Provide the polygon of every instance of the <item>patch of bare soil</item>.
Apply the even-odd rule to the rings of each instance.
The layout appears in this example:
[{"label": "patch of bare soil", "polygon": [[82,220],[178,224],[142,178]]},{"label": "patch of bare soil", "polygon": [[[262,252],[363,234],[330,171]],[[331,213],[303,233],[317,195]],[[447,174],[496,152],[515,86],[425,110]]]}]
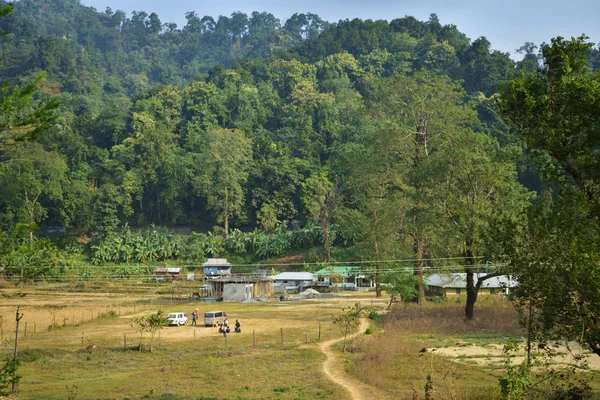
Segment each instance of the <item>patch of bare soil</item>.
[{"label": "patch of bare soil", "polygon": [[[432,348],[427,350],[452,359],[458,362],[467,362],[483,365],[499,364],[503,362],[502,358],[503,352],[503,345],[499,344],[490,344],[486,346],[465,346],[441,348]],[[556,356],[551,357],[550,362],[557,365],[566,364],[578,364],[577,359],[581,357],[590,369],[596,370],[600,370],[600,357],[590,353],[585,352],[583,348],[576,344],[570,343],[568,348],[564,345],[553,348],[556,353]],[[526,356],[526,351],[523,345],[517,354],[513,359],[513,363],[518,364],[522,362]]]},{"label": "patch of bare soil", "polygon": [[[343,337],[319,343],[319,349],[328,357],[323,366],[323,373],[331,380],[345,389],[349,392],[353,400],[372,399],[383,399],[387,397],[376,388],[366,384],[346,374],[344,367],[344,359],[332,349],[332,345],[343,340]],[[361,319],[358,331],[347,339],[350,339],[364,332],[368,326],[367,319]]]}]

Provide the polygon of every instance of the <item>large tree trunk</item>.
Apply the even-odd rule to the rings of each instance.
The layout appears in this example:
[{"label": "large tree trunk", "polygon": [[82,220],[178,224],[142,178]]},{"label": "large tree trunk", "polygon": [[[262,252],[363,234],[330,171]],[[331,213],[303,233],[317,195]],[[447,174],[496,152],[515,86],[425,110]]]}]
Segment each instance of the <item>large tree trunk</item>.
[{"label": "large tree trunk", "polygon": [[327,261],[329,263],[331,260],[331,242],[329,232],[329,227],[328,220],[326,216],[322,216],[321,219],[321,228],[323,233],[325,245]]},{"label": "large tree trunk", "polygon": [[373,243],[375,251],[375,281],[376,297],[381,297],[382,293],[381,292],[381,287],[380,282],[381,278],[380,274],[379,251],[380,253],[379,247],[379,243],[377,233],[378,226],[377,225],[378,220],[377,219],[377,209],[372,209],[374,219],[373,236]]},{"label": "large tree trunk", "polygon": [[474,308],[477,298],[479,289],[482,283],[478,281],[476,286],[474,279],[474,266],[473,253],[471,247],[472,241],[468,240],[466,242],[466,249],[464,253],[465,258],[466,278],[466,287],[467,297],[465,309],[465,316],[468,321],[472,320],[474,316]]},{"label": "large tree trunk", "polygon": [[229,218],[228,214],[225,214],[224,221],[224,227],[225,239],[228,240],[229,236]]},{"label": "large tree trunk", "polygon": [[425,296],[424,273],[424,253],[423,242],[418,234],[414,236],[413,246],[414,252],[417,259],[416,264],[415,272],[418,278],[417,284],[418,294],[418,304],[423,304],[425,301]]},{"label": "large tree trunk", "polygon": [[[416,230],[413,241],[413,249],[417,259],[416,266],[416,273],[418,277],[417,287],[418,291],[418,304],[422,304],[425,303],[424,268],[424,238],[423,229],[420,224],[422,223],[418,210],[414,218]],[[421,165],[424,154],[427,155],[427,119],[418,121],[418,125],[414,140],[415,146],[415,154],[413,162],[414,169],[418,169]],[[423,185],[420,182],[417,186],[417,191],[419,195],[418,202],[419,207],[422,200]]]},{"label": "large tree trunk", "polygon": [[229,236],[229,193],[228,189],[225,190],[224,219],[224,229],[225,239],[228,240]]},{"label": "large tree trunk", "polygon": [[467,293],[467,297],[465,309],[465,316],[467,320],[472,320],[474,316],[474,306],[476,302],[478,293],[478,289],[474,283],[474,274],[471,269],[467,269],[466,274],[466,279],[467,285],[466,289]]}]

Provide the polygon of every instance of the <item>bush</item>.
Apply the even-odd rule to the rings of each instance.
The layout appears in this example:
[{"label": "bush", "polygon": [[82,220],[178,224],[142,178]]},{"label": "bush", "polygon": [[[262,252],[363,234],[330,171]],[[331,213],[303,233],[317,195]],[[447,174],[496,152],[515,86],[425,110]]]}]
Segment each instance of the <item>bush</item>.
[{"label": "bush", "polygon": [[380,318],[379,314],[375,311],[370,311],[368,317],[370,319],[374,321],[378,321]]}]

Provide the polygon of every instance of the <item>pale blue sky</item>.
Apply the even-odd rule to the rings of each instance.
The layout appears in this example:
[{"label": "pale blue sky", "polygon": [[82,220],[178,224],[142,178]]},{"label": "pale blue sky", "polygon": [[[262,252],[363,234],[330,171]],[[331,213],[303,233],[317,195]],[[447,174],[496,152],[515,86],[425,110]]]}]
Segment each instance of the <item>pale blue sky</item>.
[{"label": "pale blue sky", "polygon": [[228,16],[235,11],[241,11],[249,14],[253,11],[267,11],[284,20],[296,12],[311,12],[319,15],[322,19],[333,22],[343,19],[384,19],[389,20],[410,15],[426,21],[431,13],[436,13],[442,24],[454,24],[472,40],[485,35],[495,49],[512,53],[524,43],[529,41],[539,45],[555,36],[571,37],[586,33],[594,43],[600,42],[600,0],[419,0],[221,0],[81,0],[81,4],[94,7],[99,11],[104,11],[108,5],[114,10],[120,9],[126,12],[136,11],[157,12],[162,22],[176,22],[181,29],[185,24],[185,12],[195,11],[201,16],[210,15],[216,18],[220,15]]}]

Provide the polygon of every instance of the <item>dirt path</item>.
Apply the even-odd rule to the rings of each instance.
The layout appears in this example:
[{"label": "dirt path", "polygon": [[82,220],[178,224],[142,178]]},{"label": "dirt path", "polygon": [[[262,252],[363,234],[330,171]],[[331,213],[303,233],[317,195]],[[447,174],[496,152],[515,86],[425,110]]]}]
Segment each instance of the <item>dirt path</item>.
[{"label": "dirt path", "polygon": [[[353,400],[374,399],[382,399],[387,398],[379,390],[356,379],[346,374],[344,370],[344,359],[340,357],[339,353],[334,352],[332,345],[338,342],[343,341],[343,337],[319,343],[318,348],[328,357],[323,366],[324,374],[331,380],[345,389],[349,392]],[[364,332],[368,326],[368,320],[363,317],[360,321],[360,325],[356,333],[348,337],[348,340]]]}]

